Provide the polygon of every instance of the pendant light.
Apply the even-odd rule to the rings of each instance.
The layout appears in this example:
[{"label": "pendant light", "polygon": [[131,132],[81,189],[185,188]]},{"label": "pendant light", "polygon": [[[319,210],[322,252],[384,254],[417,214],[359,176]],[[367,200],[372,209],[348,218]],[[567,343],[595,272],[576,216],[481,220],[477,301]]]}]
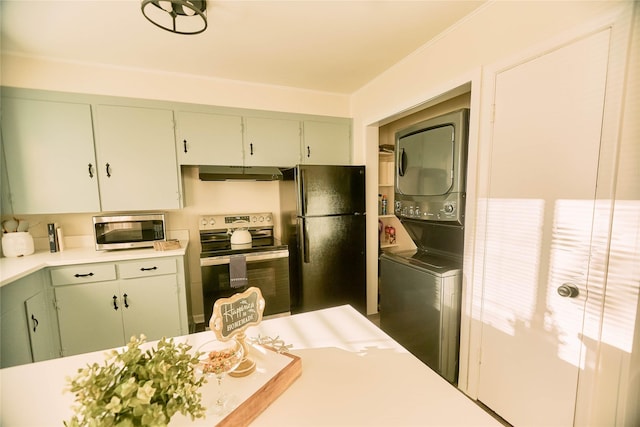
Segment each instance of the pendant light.
[{"label": "pendant light", "polygon": [[142,12],[145,18],[155,25],[168,31],[179,34],[198,34],[204,31],[207,27],[207,21],[205,13],[206,9],[206,0],[142,0],[141,7]]}]

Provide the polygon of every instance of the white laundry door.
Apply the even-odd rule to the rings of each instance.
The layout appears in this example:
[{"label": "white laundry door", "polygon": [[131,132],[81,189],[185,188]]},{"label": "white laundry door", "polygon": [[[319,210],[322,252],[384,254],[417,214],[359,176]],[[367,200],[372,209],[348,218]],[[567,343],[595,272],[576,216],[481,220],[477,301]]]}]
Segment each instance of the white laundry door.
[{"label": "white laundry door", "polygon": [[581,362],[581,336],[585,310],[591,234],[593,222],[610,34],[605,30],[573,42],[495,74],[495,113],[492,126],[490,179],[486,201],[486,239],[484,249],[485,263],[483,279],[481,358],[478,399],[516,426],[573,426],[578,375]]}]

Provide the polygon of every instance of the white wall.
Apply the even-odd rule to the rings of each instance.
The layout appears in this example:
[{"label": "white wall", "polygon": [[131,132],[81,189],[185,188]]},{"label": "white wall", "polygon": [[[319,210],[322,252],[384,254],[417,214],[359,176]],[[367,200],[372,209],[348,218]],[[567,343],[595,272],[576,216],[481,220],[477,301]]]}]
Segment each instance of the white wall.
[{"label": "white wall", "polygon": [[[477,177],[478,151],[483,144],[481,124],[486,122],[486,110],[479,110],[479,100],[484,97],[481,74],[484,68],[507,58],[537,49],[541,46],[562,39],[616,11],[623,5],[628,13],[633,7],[632,2],[498,2],[489,3],[432,42],[427,44],[378,77],[364,88],[353,94],[352,101],[356,155],[368,164],[369,170],[377,169],[377,126],[403,116],[409,111],[433,100],[439,95],[468,81],[472,83],[468,199],[468,208],[473,210],[478,186]],[[599,388],[586,405],[579,404],[576,420],[597,421],[592,425],[631,425],[639,420],[633,397],[638,395],[639,384],[637,367],[631,368],[633,360],[637,362],[639,349],[635,348],[631,354],[622,352],[601,352],[602,362],[606,364],[599,373]],[[474,336],[469,331],[471,305],[479,301],[466,293],[463,326],[461,348],[461,372],[460,387],[473,397],[475,384],[469,373],[478,362],[479,353]],[[622,147],[627,154],[621,163],[618,179],[628,182],[638,182],[637,172],[630,172],[628,162],[634,162],[636,171],[639,163],[637,129],[625,136]],[[463,281],[467,293],[474,288],[473,261],[466,258],[472,251],[474,228],[473,215],[468,210],[465,248],[465,269]],[[369,253],[368,268],[370,294],[376,290],[376,259],[373,247],[376,237],[375,219],[369,218],[371,223],[368,228]],[[375,211],[377,199],[374,180],[367,193],[367,211]],[[624,193],[615,196],[638,201],[640,197],[637,185],[627,189],[623,184]],[[634,123],[638,120],[637,107],[627,107],[624,117]],[[640,224],[624,224],[625,231],[639,236]],[[629,331],[638,340],[638,314],[635,312],[636,326],[628,325]],[[638,100],[637,79],[635,85],[628,85],[632,99]],[[617,272],[626,279],[633,278],[633,273],[625,263],[626,269]],[[603,405],[605,395],[618,397],[609,404]],[[612,298],[616,298],[615,280],[612,276]],[[630,372],[633,376],[629,381],[625,378]],[[627,392],[630,400],[626,403]]]},{"label": "white wall", "polygon": [[30,58],[14,55],[2,55],[0,79],[3,86],[136,98],[171,101],[220,106],[345,117],[349,117],[349,95],[338,94],[248,83],[237,81],[197,77],[197,76],[120,67],[107,67],[81,63],[56,61],[43,58]]},{"label": "white wall", "polygon": [[[498,1],[488,3],[431,42],[425,45],[379,76],[352,96],[352,108],[354,140],[354,162],[368,165],[368,176],[367,211],[376,212],[377,197],[375,178],[377,174],[377,140],[365,137],[366,132],[375,133],[365,127],[386,123],[436,98],[442,93],[469,82],[473,82],[472,103],[478,102],[481,94],[479,75],[482,67],[558,35],[573,27],[612,11],[616,4],[611,2],[550,2],[528,1],[508,2]],[[368,291],[369,295],[377,293],[377,262],[373,248],[377,239],[377,222],[373,216],[368,216]],[[470,144],[478,131],[477,122],[478,116],[472,110]],[[468,186],[476,185],[472,176]],[[370,313],[374,308],[369,304]]]}]

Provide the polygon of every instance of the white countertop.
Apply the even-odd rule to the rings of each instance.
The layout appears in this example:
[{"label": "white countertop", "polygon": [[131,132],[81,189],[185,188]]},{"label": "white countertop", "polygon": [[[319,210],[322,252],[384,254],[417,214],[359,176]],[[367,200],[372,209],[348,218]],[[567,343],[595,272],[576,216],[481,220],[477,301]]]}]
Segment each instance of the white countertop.
[{"label": "white countertop", "polygon": [[188,245],[188,240],[180,240],[181,249],[165,251],[157,251],[152,248],[146,248],[126,250],[98,251],[93,247],[83,247],[66,249],[60,252],[39,251],[27,256],[19,257],[6,257],[0,258],[0,287],[33,273],[43,268],[59,266],[100,262],[109,262],[138,259],[173,256],[184,256]]},{"label": "white countertop", "polygon": [[[252,426],[500,426],[501,424],[458,390],[421,362],[349,305],[329,309],[266,320],[256,327],[247,329],[247,337],[278,337],[293,346],[291,353],[302,358],[302,375],[253,422]],[[66,384],[65,377],[74,375],[76,370],[90,362],[103,360],[103,352],[97,352],[0,370],[1,399],[0,403],[0,423],[3,427],[62,425],[61,421],[70,418],[73,394],[62,392]],[[209,331],[177,338],[189,342],[195,346],[212,337]],[[175,425],[191,424],[187,420],[181,419]]]}]

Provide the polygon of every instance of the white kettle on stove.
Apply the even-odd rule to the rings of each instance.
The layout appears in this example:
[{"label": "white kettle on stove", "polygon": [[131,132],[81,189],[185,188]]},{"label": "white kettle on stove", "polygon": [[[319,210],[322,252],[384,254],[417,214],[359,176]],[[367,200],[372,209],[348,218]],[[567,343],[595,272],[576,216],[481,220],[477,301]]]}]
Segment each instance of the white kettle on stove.
[{"label": "white kettle on stove", "polygon": [[240,226],[228,231],[231,235],[230,241],[232,245],[250,245],[252,241],[252,237],[250,231],[248,230],[249,224],[246,220],[238,220],[233,222],[236,224],[246,224],[246,226]]}]

